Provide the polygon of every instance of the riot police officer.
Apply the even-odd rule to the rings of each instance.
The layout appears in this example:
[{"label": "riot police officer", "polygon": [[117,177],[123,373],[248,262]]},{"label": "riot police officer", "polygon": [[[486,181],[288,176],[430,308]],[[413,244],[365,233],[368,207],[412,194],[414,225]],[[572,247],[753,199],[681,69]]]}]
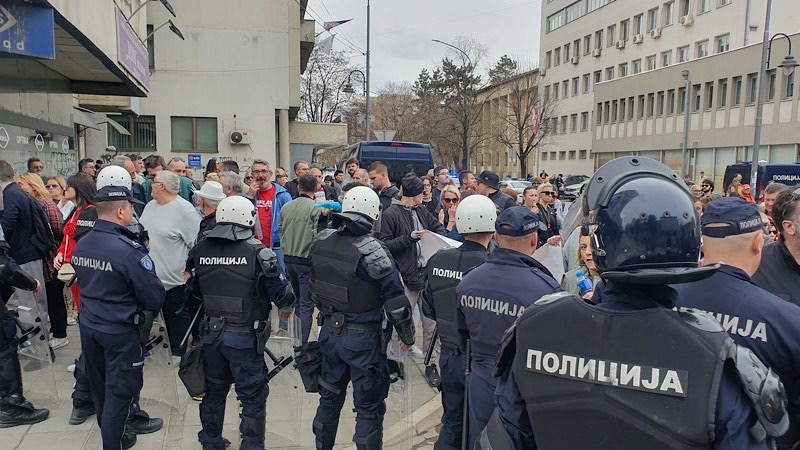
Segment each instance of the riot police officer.
[{"label": "riot police officer", "polygon": [[678,293],[677,306],[693,308],[708,312],[719,321],[737,344],[749,348],[767,365],[778,374],[787,391],[790,426],[789,431],[778,439],[778,448],[790,449],[800,438],[800,341],[796,338],[800,323],[800,307],[784,300],[756,286],[751,277],[758,268],[761,260],[765,234],[760,214],[757,206],[740,198],[728,197],[710,202],[701,218],[701,229],[703,240],[704,265],[720,264],[720,269],[709,278],[692,283],[674,285]]},{"label": "riot police officer", "polygon": [[165,292],[155,273],[153,263],[146,251],[136,240],[136,236],[127,229],[133,218],[133,197],[128,189],[122,186],[105,186],[98,191],[95,201],[97,219],[91,231],[78,241],[71,259],[77,277],[80,281],[82,305],[80,316],[81,343],[83,356],[87,362],[86,373],[102,436],[104,449],[130,448],[137,441],[134,432],[125,429],[131,406],[142,388],[144,359],[142,343],[149,338],[150,328],[144,325],[153,321],[143,320],[159,312],[165,300]]},{"label": "riot police officer", "polygon": [[[82,353],[75,362],[74,376],[75,380],[72,396],[73,407],[69,421],[70,425],[80,425],[97,411],[93,403],[86,371],[86,360]],[[137,392],[136,400],[131,406],[131,411],[126,423],[126,430],[139,434],[147,434],[155,432],[161,429],[163,425],[163,418],[151,418],[148,413],[139,408],[139,397]],[[118,166],[107,166],[101,170],[97,176],[97,190],[107,186],[121,186],[131,191],[132,181],[129,173],[123,168]],[[78,241],[92,229],[98,218],[98,214],[94,207],[82,210],[74,238]],[[135,241],[140,244],[142,250],[147,252],[147,235],[134,211],[131,222],[127,227],[128,231],[132,233]]]},{"label": "riot police officer", "polygon": [[37,409],[24,398],[20,364],[17,350],[19,343],[16,333],[17,327],[14,313],[8,310],[5,305],[14,288],[39,292],[41,288],[39,282],[22,270],[8,255],[9,246],[5,240],[2,229],[0,229],[0,295],[3,301],[0,311],[0,428],[6,428],[21,425],[28,425],[41,422],[49,417],[49,409]]},{"label": "riot police officer", "polygon": [[429,259],[426,269],[426,288],[423,299],[422,310],[429,318],[436,320],[437,330],[442,346],[440,355],[441,375],[440,387],[443,407],[442,426],[438,439],[434,446],[435,449],[461,449],[465,388],[465,360],[463,352],[459,348],[459,337],[455,319],[457,299],[456,288],[464,273],[483,263],[489,254],[488,247],[495,231],[496,207],[492,200],[482,195],[473,195],[464,199],[456,209],[456,227],[464,238],[464,242],[460,247],[439,251]]},{"label": "riot police officer", "polygon": [[241,450],[265,449],[266,401],[268,393],[266,365],[264,359],[265,345],[271,329],[268,318],[272,301],[281,309],[281,317],[288,317],[294,302],[294,294],[280,268],[276,254],[255,238],[253,232],[256,221],[256,211],[253,203],[243,197],[233,196],[220,201],[217,211],[217,223],[190,252],[187,270],[194,273],[190,284],[191,294],[202,300],[205,316],[200,326],[204,357],[204,367],[207,389],[199,408],[202,429],[197,435],[204,450],[224,450],[229,442],[222,437],[222,432],[226,399],[232,382],[242,407],[240,427]]},{"label": "riot police officer", "polygon": [[464,275],[456,290],[457,301],[456,322],[463,349],[468,339],[470,350],[466,356],[471,369],[467,381],[468,419],[468,444],[470,448],[489,419],[494,405],[494,392],[497,382],[494,372],[496,356],[505,330],[512,325],[525,309],[541,296],[562,290],[560,285],[543,265],[531,257],[538,245],[539,217],[526,207],[511,207],[502,211],[497,217],[495,224],[495,236],[498,247],[491,252],[485,263]]},{"label": "riot police officer", "polygon": [[348,191],[342,202],[342,212],[333,214],[334,229],[324,231],[316,236],[311,249],[312,276],[312,292],[322,316],[319,344],[322,355],[321,374],[319,378],[321,397],[313,425],[317,449],[329,450],[333,448],[341,410],[344,403],[348,383],[352,380],[356,423],[354,440],[359,450],[380,449],[382,445],[383,419],[386,409],[384,402],[388,395],[389,379],[385,350],[386,346],[382,324],[384,317],[393,325],[406,350],[414,343],[414,329],[411,309],[394,262],[386,248],[370,234],[374,222],[379,219],[380,203],[377,193],[361,185]]},{"label": "riot police officer", "polygon": [[639,157],[625,157],[608,162],[595,173],[584,194],[583,209],[589,217],[582,231],[592,236],[592,255],[604,281],[604,288],[594,292],[596,306],[568,293],[546,296],[530,307],[507,333],[497,363],[502,378],[497,390],[497,408],[479,440],[479,448],[579,448],[618,449],[668,448],[771,449],[771,438],[786,432],[785,394],[779,380],[749,350],[736,346],[712,317],[701,313],[674,311],[676,293],[667,283],[690,282],[712,275],[718,268],[714,266],[698,268],[700,233],[690,192],[673,171],[657,161]]}]

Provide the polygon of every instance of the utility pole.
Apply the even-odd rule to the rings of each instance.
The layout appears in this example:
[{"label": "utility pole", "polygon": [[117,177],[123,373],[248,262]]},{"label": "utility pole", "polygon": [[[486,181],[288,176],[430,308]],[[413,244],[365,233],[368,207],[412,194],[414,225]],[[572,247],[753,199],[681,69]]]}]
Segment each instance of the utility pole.
[{"label": "utility pole", "polygon": [[762,52],[758,78],[759,87],[757,100],[754,133],[754,142],[753,144],[750,183],[754,199],[758,203],[760,190],[757,183],[758,169],[759,153],[763,120],[763,111],[766,92],[766,71],[768,63],[768,57],[770,39],[769,32],[771,13],[772,0],[767,0],[766,11],[766,16],[764,26],[764,35],[762,45]]},{"label": "utility pole", "polygon": [[682,155],[681,164],[681,172],[680,176],[682,177],[687,174],[686,169],[686,162],[688,146],[688,140],[690,121],[690,108],[689,101],[690,97],[689,93],[691,84],[689,78],[690,74],[688,70],[683,70],[681,74],[684,80],[685,91],[684,94],[684,124],[682,148],[681,157]]},{"label": "utility pole", "polygon": [[366,118],[365,123],[365,140],[370,141],[370,88],[370,0],[367,0],[367,26],[366,49],[366,73],[365,80],[366,88],[365,111]]}]

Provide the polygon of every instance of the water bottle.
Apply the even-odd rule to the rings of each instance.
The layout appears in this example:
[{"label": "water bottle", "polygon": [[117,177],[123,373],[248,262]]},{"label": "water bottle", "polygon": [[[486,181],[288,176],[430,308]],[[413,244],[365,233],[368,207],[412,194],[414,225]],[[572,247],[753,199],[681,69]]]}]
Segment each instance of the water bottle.
[{"label": "water bottle", "polygon": [[588,278],[584,275],[582,271],[578,270],[576,273],[577,283],[577,287],[579,291],[580,296],[582,297],[589,292],[593,291],[593,287],[592,280]]},{"label": "water bottle", "polygon": [[338,212],[342,210],[342,207],[340,203],[335,201],[327,201],[322,203],[318,203],[313,206],[316,208],[324,208],[333,210]]}]

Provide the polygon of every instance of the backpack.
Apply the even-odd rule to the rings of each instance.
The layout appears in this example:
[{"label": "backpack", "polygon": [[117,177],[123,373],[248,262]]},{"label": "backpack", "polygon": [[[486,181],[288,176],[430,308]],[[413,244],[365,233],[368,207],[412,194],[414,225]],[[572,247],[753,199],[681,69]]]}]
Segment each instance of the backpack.
[{"label": "backpack", "polygon": [[56,247],[55,239],[46,213],[40,205],[31,199],[30,201],[32,206],[33,226],[33,231],[31,235],[31,242],[34,247],[41,252],[47,254]]}]

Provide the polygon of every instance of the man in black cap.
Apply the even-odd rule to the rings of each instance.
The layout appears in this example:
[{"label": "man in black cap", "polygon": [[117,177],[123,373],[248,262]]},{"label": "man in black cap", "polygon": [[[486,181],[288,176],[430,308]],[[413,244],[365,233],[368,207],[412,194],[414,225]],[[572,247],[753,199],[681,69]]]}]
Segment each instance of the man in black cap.
[{"label": "man in black cap", "polygon": [[701,219],[703,261],[704,266],[720,264],[721,268],[710,277],[693,283],[673,285],[678,292],[677,306],[693,308],[705,311],[716,317],[737,344],[750,349],[769,367],[778,373],[787,391],[789,401],[788,408],[790,423],[789,431],[778,440],[778,448],[789,448],[800,440],[800,400],[797,396],[800,379],[800,342],[795,338],[800,325],[800,307],[784,300],[758,287],[751,278],[758,268],[762,258],[764,230],[757,206],[740,198],[727,197],[709,203]]},{"label": "man in black cap", "polygon": [[[422,204],[423,190],[422,180],[413,174],[408,174],[401,181],[401,199],[392,203],[381,216],[380,227],[377,238],[383,242],[391,253],[401,274],[406,294],[413,309],[421,297],[425,284],[425,262],[421,257],[420,239],[427,231],[443,235],[445,230],[441,223],[424,207],[418,207]],[[424,348],[428,348],[434,336],[435,321],[426,317],[422,317],[423,337]],[[429,384],[438,386],[439,378],[438,371],[431,369],[427,375]],[[418,358],[425,357],[421,350],[414,345],[411,353]],[[432,368],[438,366],[438,350],[435,350],[431,361]]]},{"label": "man in black cap", "polygon": [[133,219],[132,202],[137,202],[126,187],[109,185],[99,190],[94,200],[98,218],[93,227],[76,245],[71,261],[81,288],[80,334],[82,351],[85,358],[89,386],[97,414],[104,449],[131,448],[136,441],[136,435],[125,428],[131,405],[142,388],[144,359],[141,339],[149,338],[149,329],[137,329],[137,324],[146,323],[145,316],[155,316],[163,307],[166,293],[155,272],[154,265],[145,248],[136,241],[136,235],[127,230]]},{"label": "man in black cap", "polygon": [[516,200],[513,198],[500,191],[498,187],[499,181],[499,177],[497,173],[490,171],[482,171],[477,179],[477,192],[490,198],[495,204],[497,206],[498,214],[507,208],[516,206]]},{"label": "man in black cap", "polygon": [[498,381],[494,375],[496,356],[505,331],[535,300],[547,294],[562,291],[560,285],[543,265],[531,257],[538,244],[539,217],[526,207],[511,207],[501,212],[495,223],[495,238],[499,247],[490,253],[486,262],[464,275],[456,290],[457,305],[456,322],[461,339],[462,349],[467,348],[465,342],[469,339],[470,351],[467,356],[471,371],[468,380],[467,396],[469,405],[468,429],[469,444],[467,448],[473,448],[475,441],[491,416],[495,404],[494,393]]}]

